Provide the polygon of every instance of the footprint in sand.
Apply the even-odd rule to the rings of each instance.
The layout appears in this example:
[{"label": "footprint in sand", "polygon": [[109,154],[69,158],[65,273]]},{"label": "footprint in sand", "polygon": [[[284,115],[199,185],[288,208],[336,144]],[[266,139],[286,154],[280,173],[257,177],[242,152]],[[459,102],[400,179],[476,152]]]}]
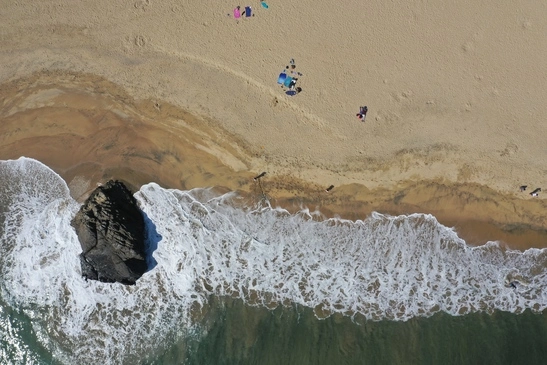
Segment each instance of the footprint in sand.
[{"label": "footprint in sand", "polygon": [[479,32],[475,32],[470,39],[465,42],[461,47],[462,51],[465,53],[469,53],[475,50],[476,45],[478,40],[479,41],[481,37],[481,33]]},{"label": "footprint in sand", "polygon": [[146,9],[150,4],[150,0],[139,0],[134,3],[134,5],[135,9],[142,10],[142,11],[146,11]]},{"label": "footprint in sand", "polygon": [[531,29],[532,28],[532,24],[530,20],[526,19],[522,21],[521,24],[522,29],[527,30]]},{"label": "footprint in sand", "polygon": [[392,93],[391,96],[394,101],[399,102],[411,102],[412,100],[412,91],[408,90],[409,91],[405,91],[397,93]]},{"label": "footprint in sand", "polygon": [[507,143],[505,149],[501,151],[500,152],[500,156],[503,157],[509,157],[515,155],[518,151],[519,150],[518,146],[514,143],[510,143]]},{"label": "footprint in sand", "polygon": [[473,178],[477,173],[477,169],[468,164],[465,164],[459,168],[457,177],[457,181],[460,182],[466,182]]},{"label": "footprint in sand", "polygon": [[471,102],[467,102],[464,107],[464,109],[466,112],[470,112],[473,108],[473,104]]},{"label": "footprint in sand", "polygon": [[387,124],[391,124],[390,123],[399,121],[401,119],[400,115],[392,111],[388,110],[380,110],[376,116],[375,119],[377,121],[382,121]]},{"label": "footprint in sand", "polygon": [[145,37],[141,35],[137,35],[134,39],[134,43],[136,46],[141,47],[141,48],[145,46],[147,42]]},{"label": "footprint in sand", "polygon": [[467,53],[471,52],[474,48],[474,43],[470,41],[468,41],[462,45],[462,48],[463,52]]}]

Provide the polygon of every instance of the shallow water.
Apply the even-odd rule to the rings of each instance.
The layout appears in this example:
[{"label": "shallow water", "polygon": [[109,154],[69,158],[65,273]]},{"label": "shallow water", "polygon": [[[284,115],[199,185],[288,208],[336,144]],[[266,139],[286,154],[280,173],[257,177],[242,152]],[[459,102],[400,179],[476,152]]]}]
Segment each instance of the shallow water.
[{"label": "shallow water", "polygon": [[[518,342],[529,364],[545,353],[536,346],[547,341],[545,315],[547,297],[543,290],[547,279],[547,250],[531,249],[524,252],[505,249],[493,241],[478,247],[469,247],[452,229],[442,226],[432,215],[416,214],[393,217],[375,213],[362,220],[327,219],[318,212],[303,210],[296,214],[266,205],[249,207],[234,193],[220,194],[210,189],[170,190],[153,183],[143,186],[135,195],[148,220],[148,244],[157,243],[153,255],[156,265],[131,287],[82,280],[79,264],[80,245],[70,223],[80,206],[71,198],[65,182],[46,166],[34,160],[24,158],[0,163],[0,220],[2,226],[0,246],[1,358],[6,363],[59,362],[102,363],[227,363],[367,363],[436,363],[451,358],[457,360],[489,358],[509,364],[520,349],[508,353],[509,343]],[[527,329],[526,346],[515,335]]]},{"label": "shallow water", "polygon": [[406,322],[385,320],[379,321],[353,320],[341,315],[334,315],[324,320],[317,320],[311,309],[298,306],[279,308],[273,311],[262,308],[252,308],[237,300],[223,300],[219,304],[214,323],[204,338],[197,341],[176,345],[155,360],[155,364],[185,363],[190,364],[358,364],[543,364],[547,355],[547,313],[537,314],[527,311],[519,315],[497,311],[493,314],[475,313],[464,316],[452,316],[441,312],[429,317],[415,317]]}]

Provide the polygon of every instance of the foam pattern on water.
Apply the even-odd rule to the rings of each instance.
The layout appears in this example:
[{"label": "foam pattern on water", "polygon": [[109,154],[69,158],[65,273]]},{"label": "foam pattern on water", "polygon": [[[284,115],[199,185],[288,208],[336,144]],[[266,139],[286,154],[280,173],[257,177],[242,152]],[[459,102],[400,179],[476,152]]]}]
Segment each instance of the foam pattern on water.
[{"label": "foam pattern on water", "polygon": [[[70,196],[64,181],[44,165],[28,158],[0,163],[0,176],[9,177],[10,188],[0,188],[0,201],[10,201],[8,209],[2,213],[4,224],[0,239],[0,296],[8,305],[22,311],[32,319],[37,338],[62,362],[98,363],[134,363],[144,355],[166,343],[166,336],[183,336],[194,329],[190,313],[206,304],[208,295],[238,296],[250,304],[274,306],[280,303],[296,303],[313,308],[320,317],[335,312],[351,316],[359,313],[370,319],[406,320],[415,316],[428,316],[440,310],[456,315],[497,309],[519,313],[528,307],[539,312],[547,307],[547,296],[542,289],[546,283],[547,250],[532,249],[524,252],[506,250],[492,242],[480,247],[469,247],[450,229],[439,224],[433,216],[420,214],[396,217],[374,214],[365,220],[355,222],[338,219],[322,219],[320,214],[302,210],[298,215],[269,207],[252,209],[240,207],[241,203],[235,194],[217,195],[207,188],[189,191],[167,190],[153,183],[144,186],[134,195],[150,220],[161,239],[153,255],[157,265],[133,286],[106,284],[82,280],[79,260],[80,246],[70,222],[80,206]],[[516,288],[508,287],[507,282],[518,281]]]},{"label": "foam pattern on water", "polygon": [[[203,293],[196,293],[191,276],[186,279],[184,275],[170,276],[161,265],[146,273],[135,286],[115,285],[83,280],[78,256],[82,250],[70,222],[80,207],[72,198],[64,181],[47,167],[31,159],[16,160],[0,162],[0,175],[7,178],[10,183],[9,189],[4,186],[0,192],[0,200],[10,202],[8,209],[3,213],[4,225],[0,233],[0,298],[14,309],[23,311],[32,321],[35,334],[44,347],[50,349],[59,361],[69,364],[75,363],[94,364],[101,362],[105,364],[136,363],[152,350],[161,348],[167,335],[179,336],[192,329],[188,322],[190,308],[206,301]],[[167,255],[161,251],[170,247],[166,243],[156,250],[156,254]]]},{"label": "foam pattern on water", "polygon": [[[162,189],[154,184],[148,184],[136,195],[166,241],[177,243],[177,251],[169,254],[170,275],[178,275],[178,271],[192,271],[203,290],[218,295],[237,295],[251,303],[258,302],[269,306],[291,302],[319,309],[318,313],[338,312],[351,315],[359,313],[370,319],[406,320],[414,316],[427,316],[441,310],[456,315],[482,310],[490,313],[496,309],[518,313],[527,308],[540,311],[546,308],[547,296],[543,288],[546,282],[547,250],[532,249],[522,252],[503,249],[494,241],[479,247],[468,247],[453,230],[443,226],[431,215],[417,214],[393,217],[375,213],[367,220],[354,222],[338,219],[322,220],[305,209],[294,216],[282,209],[267,208],[252,210],[234,208],[237,198],[230,194],[211,198],[198,191],[185,192]],[[506,284],[517,280],[516,289]]]},{"label": "foam pattern on water", "polygon": [[11,316],[10,313],[6,313],[6,309],[0,305],[0,364],[23,365],[41,364],[36,355],[33,353],[33,349],[26,343],[23,337],[24,326]]}]

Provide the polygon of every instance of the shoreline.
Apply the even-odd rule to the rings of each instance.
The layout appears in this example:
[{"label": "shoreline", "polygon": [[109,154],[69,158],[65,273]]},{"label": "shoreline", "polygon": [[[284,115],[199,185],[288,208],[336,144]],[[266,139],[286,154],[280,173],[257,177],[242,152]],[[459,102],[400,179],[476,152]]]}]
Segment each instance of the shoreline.
[{"label": "shoreline", "polygon": [[[100,182],[113,178],[127,182],[134,189],[153,181],[166,188],[189,189],[196,187],[213,187],[241,192],[256,201],[262,193],[252,178],[260,173],[252,162],[254,150],[237,137],[207,121],[166,103],[148,100],[134,100],[118,86],[95,75],[54,72],[34,75],[24,80],[17,80],[1,86],[4,95],[0,147],[1,159],[14,159],[23,155],[40,160],[62,176],[67,182],[74,198],[80,201]],[[503,241],[512,249],[547,248],[547,205],[544,199],[531,199],[524,193],[507,194],[475,183],[462,183],[438,180],[396,180],[392,186],[365,186],[366,176],[362,176],[363,184],[345,183],[342,172],[325,173],[339,177],[334,189],[326,194],[328,178],[318,169],[318,177],[311,183],[297,168],[292,175],[272,167],[262,179],[262,187],[272,203],[294,212],[304,205],[313,210],[317,208],[327,217],[337,216],[353,220],[366,218],[372,211],[393,215],[416,213],[433,214],[444,226],[453,227],[468,244],[477,245],[496,240]]]}]

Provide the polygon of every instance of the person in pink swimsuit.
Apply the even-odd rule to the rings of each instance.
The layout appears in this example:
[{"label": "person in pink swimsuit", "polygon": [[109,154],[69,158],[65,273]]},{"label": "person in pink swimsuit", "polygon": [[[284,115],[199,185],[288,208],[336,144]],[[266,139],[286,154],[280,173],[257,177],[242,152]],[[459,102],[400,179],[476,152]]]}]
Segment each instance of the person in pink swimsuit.
[{"label": "person in pink swimsuit", "polygon": [[235,19],[239,19],[241,17],[240,6],[237,6],[237,7],[233,9],[235,10],[233,11],[234,17]]}]

